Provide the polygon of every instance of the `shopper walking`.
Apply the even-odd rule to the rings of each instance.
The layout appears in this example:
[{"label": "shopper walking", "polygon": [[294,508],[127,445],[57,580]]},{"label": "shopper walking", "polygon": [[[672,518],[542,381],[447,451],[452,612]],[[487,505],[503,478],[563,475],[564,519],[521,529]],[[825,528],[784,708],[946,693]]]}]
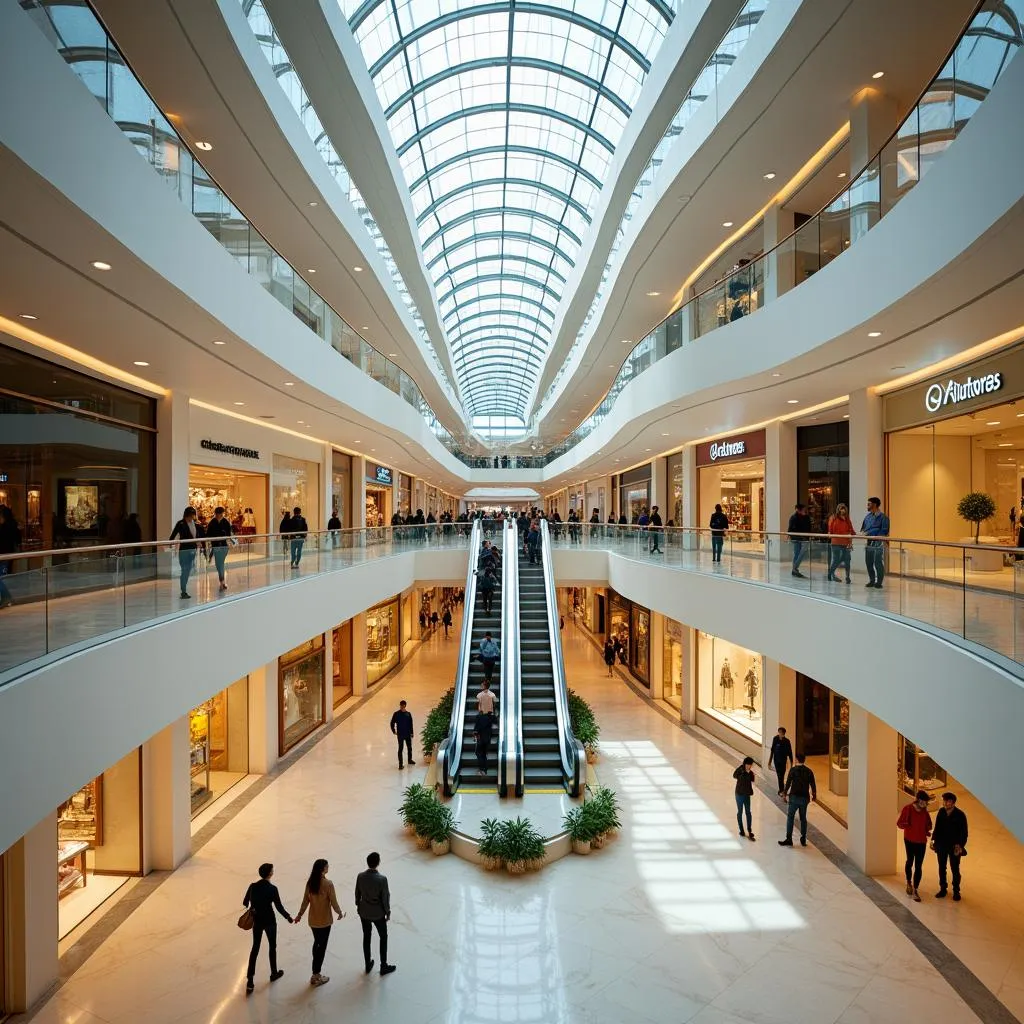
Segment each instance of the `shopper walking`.
[{"label": "shopper walking", "polygon": [[773,738],[770,750],[770,760],[776,773],[778,781],[778,795],[783,797],[784,793],[787,766],[793,764],[793,751],[791,742],[786,735],[785,727],[780,726]]},{"label": "shopper walking", "polygon": [[362,925],[364,962],[366,974],[370,973],[375,963],[371,956],[371,943],[372,929],[377,928],[381,960],[380,973],[383,977],[398,969],[387,961],[388,947],[388,934],[387,923],[391,917],[390,896],[387,878],[379,871],[380,854],[372,851],[366,858],[367,869],[358,875],[355,884],[355,906]]},{"label": "shopper walking", "polygon": [[204,535],[202,526],[197,522],[195,507],[189,506],[184,511],[182,517],[175,525],[170,536],[170,541],[179,540],[178,550],[180,594],[181,599],[190,598],[187,587],[195,565],[197,549],[202,546],[201,542]]},{"label": "shopper walking", "polygon": [[330,532],[331,545],[334,550],[340,546],[340,532],[342,528],[342,524],[338,513],[338,509],[334,508],[327,524],[327,528]]},{"label": "shopper walking", "polygon": [[711,539],[713,562],[720,563],[723,549],[725,536],[730,524],[728,518],[723,512],[721,504],[716,504],[715,509],[710,518],[709,525],[711,532]]},{"label": "shopper walking", "polygon": [[839,568],[845,569],[845,584],[851,584],[851,569],[852,539],[856,533],[855,527],[850,519],[847,505],[840,503],[837,507],[834,515],[830,517],[827,528],[830,535],[830,555],[828,577],[830,581],[839,582],[836,573]]},{"label": "shopper walking", "polygon": [[481,688],[476,697],[477,708],[479,712],[489,715],[493,717],[496,701],[494,693],[490,690],[491,680],[485,679],[482,683]]},{"label": "shopper walking", "polygon": [[806,510],[806,505],[798,502],[789,520],[787,531],[792,545],[792,567],[791,576],[799,578],[806,578],[798,569],[806,556],[810,545],[810,535],[812,528],[812,521]]},{"label": "shopper walking", "polygon": [[786,831],[786,839],[779,841],[779,846],[793,846],[792,836],[795,816],[800,815],[800,844],[806,847],[807,821],[807,809],[810,801],[816,800],[816,781],[812,770],[806,766],[804,753],[796,754],[796,763],[790,771],[783,792],[788,799]]},{"label": "shopper walking", "polygon": [[607,668],[607,673],[609,677],[613,677],[613,669],[616,653],[614,643],[609,638],[605,642],[603,652],[603,658]]},{"label": "shopper walking", "polygon": [[[754,759],[748,755],[733,773],[733,777],[736,781],[735,790],[735,796],[737,811],[737,820],[739,835],[752,841],[756,839],[752,829],[751,804],[754,782]],[[745,812],[746,830],[744,830],[743,817]]]},{"label": "shopper walking", "polygon": [[398,745],[398,769],[403,771],[403,747],[408,753],[408,762],[410,766],[416,766],[412,754],[412,741],[414,733],[413,717],[407,709],[407,703],[404,699],[399,702],[399,709],[394,712],[390,721],[390,731],[397,737]]},{"label": "shopper walking", "polygon": [[[5,504],[0,506],[0,555],[10,555],[16,553],[21,545],[21,533],[11,509]],[[4,559],[0,561],[0,608],[5,608],[13,604],[13,598],[4,581],[4,577],[9,574],[11,567],[11,560]]]},{"label": "shopper walking", "polygon": [[332,925],[332,912],[337,915],[337,920],[342,920],[345,916],[338,903],[333,882],[327,878],[329,866],[327,859],[320,858],[314,861],[300,906],[294,920],[299,923],[308,907],[309,911],[308,922],[313,934],[311,985],[318,986],[326,984],[330,978],[322,974],[322,968],[326,953]]},{"label": "shopper walking", "polygon": [[905,868],[906,892],[916,902],[921,902],[918,890],[923,872],[923,861],[929,838],[932,832],[932,823],[931,816],[927,808],[929,797],[925,790],[917,790],[915,801],[903,807],[897,821],[897,827],[903,832],[906,857]]},{"label": "shopper walking", "polygon": [[299,568],[304,544],[308,530],[308,524],[301,512],[301,508],[296,506],[288,523],[287,533],[290,541],[290,564],[292,568]]},{"label": "shopper walking", "polygon": [[660,540],[662,533],[663,522],[659,512],[659,506],[656,505],[652,507],[649,519],[650,535],[651,544],[650,549],[650,554],[659,553],[663,553],[660,547]]},{"label": "shopper walking", "polygon": [[486,775],[488,766],[488,754],[494,722],[492,715],[484,713],[481,709],[477,714],[474,721],[473,734],[478,765],[477,776]]},{"label": "shopper walking", "polygon": [[222,591],[227,589],[225,566],[228,551],[229,539],[234,533],[230,522],[225,515],[225,510],[221,505],[214,509],[214,517],[206,527],[206,537],[211,539],[209,545],[212,556],[215,562],[219,580],[219,589]]},{"label": "shopper walking", "polygon": [[444,609],[441,619],[442,624],[444,628],[445,639],[449,637],[449,631],[452,625],[452,616],[450,608],[447,605]]},{"label": "shopper walking", "polygon": [[492,615],[492,608],[494,592],[496,584],[494,572],[489,568],[484,571],[482,576],[478,576],[478,588],[480,592],[482,605],[484,614],[488,616]]},{"label": "shopper walking", "polygon": [[953,887],[953,900],[960,902],[961,875],[960,866],[961,858],[966,855],[966,845],[968,837],[968,824],[966,814],[956,806],[957,798],[953,792],[946,792],[942,798],[943,805],[936,814],[931,846],[937,857],[940,888],[936,895],[937,900],[947,896],[947,862],[951,870]]},{"label": "shopper walking", "polygon": [[870,497],[867,503],[867,514],[862,522],[861,533],[869,538],[865,547],[865,556],[867,572],[869,580],[865,587],[882,589],[885,572],[884,565],[885,541],[879,538],[888,537],[890,530],[890,519],[881,509],[881,500],[877,497]]},{"label": "shopper walking", "polygon": [[540,557],[540,524],[538,518],[534,518],[531,522],[527,535],[526,542],[528,557],[531,565],[536,563]]},{"label": "shopper walking", "polygon": [[495,664],[500,655],[500,646],[493,638],[491,632],[486,632],[478,647],[478,656],[483,665],[485,679],[488,683],[493,681],[493,673]]},{"label": "shopper walking", "polygon": [[251,910],[253,918],[252,945],[248,961],[246,991],[247,995],[253,991],[256,964],[263,936],[267,938],[271,982],[278,980],[284,972],[278,969],[276,952],[277,926],[275,910],[291,924],[294,920],[282,905],[277,887],[270,882],[274,872],[273,864],[265,863],[258,868],[259,880],[250,884],[243,899],[243,905]]}]

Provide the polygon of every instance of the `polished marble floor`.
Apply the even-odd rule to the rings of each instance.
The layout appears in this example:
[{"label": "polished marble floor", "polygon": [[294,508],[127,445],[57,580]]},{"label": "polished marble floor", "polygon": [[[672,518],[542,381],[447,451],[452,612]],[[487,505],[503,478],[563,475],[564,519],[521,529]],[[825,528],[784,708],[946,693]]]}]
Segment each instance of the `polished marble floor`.
[{"label": "polished marble floor", "polygon": [[[453,856],[439,858],[414,850],[394,814],[403,787],[423,772],[397,772],[388,721],[398,699],[407,698],[418,722],[450,680],[457,645],[436,635],[384,687],[258,794],[113,933],[35,1016],[39,1024],[297,1022],[375,1020],[419,1024],[518,1022],[757,1024],[877,1024],[934,1021],[955,1024],[979,1019],[903,933],[815,848],[780,850],[775,843],[783,824],[781,810],[761,794],[754,798],[756,844],[736,837],[730,762],[644,704],[619,679],[609,679],[591,643],[567,628],[567,661],[570,683],[593,701],[603,726],[601,781],[616,788],[624,804],[625,830],[615,842],[587,858],[569,857],[521,878],[486,873]],[[279,929],[282,980],[270,986],[264,958],[253,997],[245,998],[243,987],[248,938],[235,927],[241,897],[260,860],[272,860],[285,905],[294,912],[312,859],[327,856],[345,909],[352,912],[351,882],[369,848],[380,850],[392,890],[391,957],[400,970],[389,978],[362,974],[357,926],[351,916],[334,927],[325,970],[332,982],[315,990],[308,985],[310,933],[305,925]]]}]

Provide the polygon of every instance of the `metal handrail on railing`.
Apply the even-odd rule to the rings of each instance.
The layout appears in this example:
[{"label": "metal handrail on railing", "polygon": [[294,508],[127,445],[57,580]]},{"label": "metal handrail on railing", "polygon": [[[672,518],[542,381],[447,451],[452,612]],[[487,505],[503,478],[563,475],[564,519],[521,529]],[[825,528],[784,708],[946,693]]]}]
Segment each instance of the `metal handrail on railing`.
[{"label": "metal handrail on railing", "polygon": [[522,730],[521,666],[519,644],[519,610],[518,577],[519,539],[515,522],[505,521],[503,533],[502,623],[499,733],[498,752],[498,792],[500,796],[514,795],[521,798],[524,790],[524,765]]},{"label": "metal handrail on railing", "polygon": [[580,797],[585,781],[586,750],[572,730],[568,702],[568,691],[561,640],[560,620],[548,524],[546,520],[541,520],[541,558],[548,617],[549,640],[551,652],[555,701],[563,776],[568,794],[573,797]]},{"label": "metal handrail on railing", "polygon": [[448,734],[439,746],[437,758],[441,776],[444,795],[448,797],[453,795],[458,785],[462,753],[465,713],[468,691],[468,675],[473,656],[472,645],[473,618],[476,610],[476,596],[477,566],[482,535],[482,520],[476,519],[473,524],[469,545],[469,556],[464,595],[461,640],[455,678],[455,688],[452,714]]}]

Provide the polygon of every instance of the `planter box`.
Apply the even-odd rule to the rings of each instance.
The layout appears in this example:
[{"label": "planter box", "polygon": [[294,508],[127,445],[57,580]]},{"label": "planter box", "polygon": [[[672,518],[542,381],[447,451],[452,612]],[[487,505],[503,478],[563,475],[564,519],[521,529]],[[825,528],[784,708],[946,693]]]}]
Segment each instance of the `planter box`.
[{"label": "planter box", "polygon": [[579,840],[573,839],[571,842],[573,852],[580,855],[588,855],[591,851],[591,841],[587,840]]}]

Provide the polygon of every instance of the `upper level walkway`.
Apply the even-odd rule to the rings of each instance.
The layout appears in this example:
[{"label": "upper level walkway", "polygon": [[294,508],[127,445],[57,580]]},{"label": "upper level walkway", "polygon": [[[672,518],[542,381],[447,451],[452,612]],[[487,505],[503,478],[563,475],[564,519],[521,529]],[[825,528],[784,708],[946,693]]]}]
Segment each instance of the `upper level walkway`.
[{"label": "upper level walkway", "polygon": [[[239,545],[228,549],[223,590],[209,549],[198,551],[187,587],[190,598],[181,598],[182,556],[171,543],[64,549],[47,553],[3,557],[12,571],[1,579],[14,602],[0,611],[0,686],[38,666],[41,659],[104,642],[115,636],[260,591],[414,551],[468,549],[470,528],[463,523],[309,533],[295,568],[289,542],[280,536],[239,537]],[[850,584],[829,580],[829,557],[839,552],[819,536],[803,543],[797,576],[793,574],[794,544],[786,535],[732,532],[724,539],[721,560],[715,562],[710,531],[683,529],[649,531],[631,526],[562,525],[552,533],[555,548],[604,551],[686,572],[704,573],[850,605],[862,611],[905,620],[961,644],[1019,677],[1024,677],[1024,587],[1014,549],[890,539],[882,554],[886,575],[881,589],[867,587],[866,540],[853,540]],[[847,579],[846,569],[836,569],[839,580]]]}]

